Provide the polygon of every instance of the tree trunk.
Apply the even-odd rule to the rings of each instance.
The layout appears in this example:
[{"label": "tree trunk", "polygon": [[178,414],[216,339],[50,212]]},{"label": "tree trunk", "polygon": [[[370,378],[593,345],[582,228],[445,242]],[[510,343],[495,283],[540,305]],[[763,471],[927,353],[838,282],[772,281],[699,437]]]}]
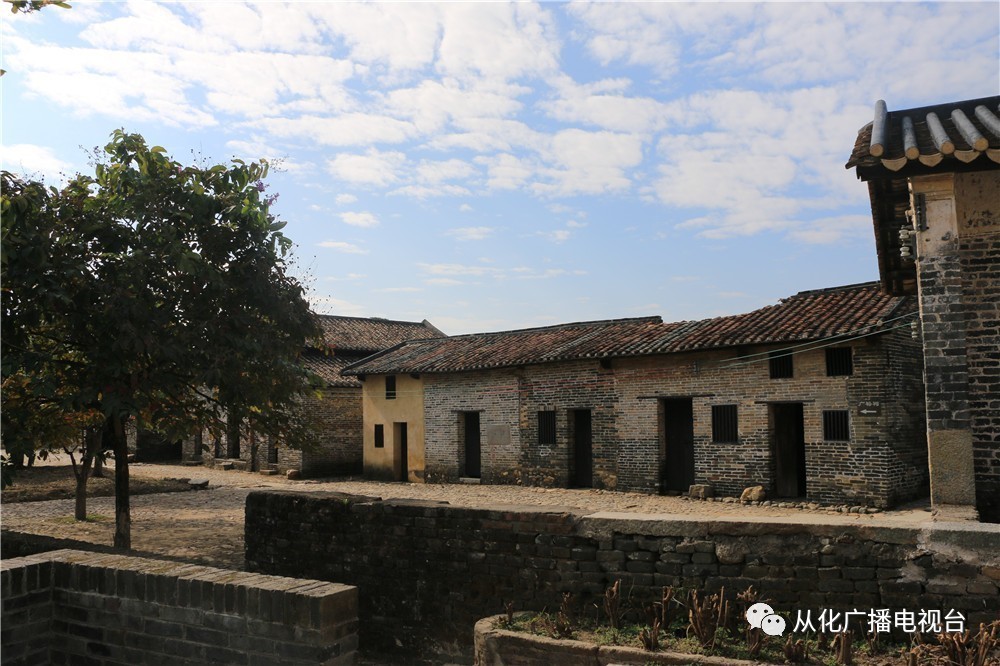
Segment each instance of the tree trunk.
[{"label": "tree trunk", "polygon": [[104,455],[103,442],[101,442],[99,451],[98,449],[94,458],[93,473],[90,475],[95,478],[104,478]]},{"label": "tree trunk", "polygon": [[76,521],[85,521],[87,517],[87,493],[86,495],[87,477],[82,474],[77,476],[76,480],[75,495],[75,507],[74,516]]},{"label": "tree trunk", "polygon": [[116,524],[113,544],[115,548],[131,550],[131,527],[129,485],[128,452],[127,439],[124,430],[124,425],[120,416],[114,415],[107,420],[105,425],[107,434],[110,438],[115,459],[115,514]]},{"label": "tree trunk", "polygon": [[74,518],[79,521],[85,521],[87,517],[87,483],[91,473],[91,469],[95,454],[101,445],[102,432],[94,429],[88,429],[84,434],[80,465],[73,465],[74,474],[76,478],[75,495],[75,505]]}]

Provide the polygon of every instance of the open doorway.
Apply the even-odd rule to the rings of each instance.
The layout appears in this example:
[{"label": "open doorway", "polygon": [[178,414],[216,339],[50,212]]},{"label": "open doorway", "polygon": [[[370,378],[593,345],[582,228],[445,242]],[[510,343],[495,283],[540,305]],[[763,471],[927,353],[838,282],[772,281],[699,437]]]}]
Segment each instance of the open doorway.
[{"label": "open doorway", "polygon": [[476,479],[481,477],[481,445],[480,412],[463,412],[464,424],[464,477]]},{"label": "open doorway", "polygon": [[665,492],[677,491],[686,492],[695,481],[693,413],[693,407],[691,398],[663,399],[662,443],[663,447],[661,470],[661,490]]},{"label": "open doorway", "polygon": [[572,411],[573,417],[573,471],[571,479],[573,487],[584,488],[589,488],[593,486],[592,415],[590,409],[581,409]]},{"label": "open doorway", "polygon": [[807,491],[804,431],[803,403],[778,403],[769,405],[772,456],[775,464],[775,475],[776,497],[804,497]]}]

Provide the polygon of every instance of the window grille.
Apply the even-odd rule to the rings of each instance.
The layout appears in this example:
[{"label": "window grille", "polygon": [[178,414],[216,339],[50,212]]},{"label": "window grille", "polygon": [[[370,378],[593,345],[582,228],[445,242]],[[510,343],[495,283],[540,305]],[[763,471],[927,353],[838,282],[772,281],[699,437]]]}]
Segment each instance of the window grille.
[{"label": "window grille", "polygon": [[538,411],[538,443],[541,445],[556,445],[556,411]]},{"label": "window grille", "polygon": [[385,397],[387,400],[396,399],[396,376],[385,376]]},{"label": "window grille", "polygon": [[712,426],[713,442],[720,443],[734,443],[738,442],[738,426],[737,405],[717,405],[712,407]]},{"label": "window grille", "polygon": [[823,426],[824,440],[829,441],[850,441],[849,414],[847,410],[831,410],[823,412]]},{"label": "window grille", "polygon": [[853,374],[852,347],[826,348],[826,362],[827,376],[849,376]]},{"label": "window grille", "polygon": [[793,378],[793,355],[788,352],[771,352],[769,355],[770,375],[770,379],[789,378]]}]

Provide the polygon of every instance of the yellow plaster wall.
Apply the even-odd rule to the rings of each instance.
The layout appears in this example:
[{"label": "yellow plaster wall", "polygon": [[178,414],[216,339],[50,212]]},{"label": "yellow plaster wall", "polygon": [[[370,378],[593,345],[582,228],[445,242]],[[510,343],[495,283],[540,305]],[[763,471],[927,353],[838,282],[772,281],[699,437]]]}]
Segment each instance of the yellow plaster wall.
[{"label": "yellow plaster wall", "polygon": [[[424,444],[424,421],[423,380],[409,375],[396,375],[396,399],[385,399],[385,376],[366,376],[363,386],[362,400],[364,429],[364,475],[374,478],[396,480],[394,461],[397,456],[398,446],[395,423],[407,423],[407,456],[408,482],[423,482],[425,465]],[[384,429],[384,448],[374,448],[375,424],[382,424]]]}]

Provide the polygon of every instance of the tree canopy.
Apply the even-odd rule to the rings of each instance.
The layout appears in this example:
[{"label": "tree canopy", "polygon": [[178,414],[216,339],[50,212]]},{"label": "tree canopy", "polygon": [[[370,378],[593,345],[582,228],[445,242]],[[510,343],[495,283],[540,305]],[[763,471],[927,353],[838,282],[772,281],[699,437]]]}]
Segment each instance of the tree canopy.
[{"label": "tree canopy", "polygon": [[[2,369],[5,385],[5,414],[9,381],[13,405],[40,410],[58,409],[68,420],[98,413],[116,446],[116,466],[124,464],[124,425],[127,421],[177,437],[207,428],[222,431],[226,414],[236,414],[257,432],[271,434],[296,447],[309,439],[306,425],[294,410],[297,398],[309,388],[309,376],[298,359],[307,342],[320,332],[305,300],[303,286],[288,273],[290,242],[269,210],[271,200],[265,195],[266,162],[187,167],[169,158],[162,147],[149,147],[141,136],[116,130],[92,176],[79,175],[59,190],[2,173]],[[19,421],[3,418],[23,431],[4,429],[4,444],[37,438],[32,419],[21,414]],[[116,535],[116,545],[127,545],[128,535]]]}]

